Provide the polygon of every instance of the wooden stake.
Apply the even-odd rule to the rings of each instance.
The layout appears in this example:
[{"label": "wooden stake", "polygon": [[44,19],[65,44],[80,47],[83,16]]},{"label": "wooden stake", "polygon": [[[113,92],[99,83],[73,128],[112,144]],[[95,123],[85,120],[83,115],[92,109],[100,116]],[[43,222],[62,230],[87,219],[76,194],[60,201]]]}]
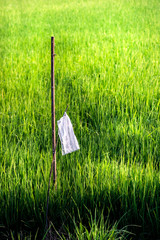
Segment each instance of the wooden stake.
[{"label": "wooden stake", "polygon": [[52,116],[52,144],[53,160],[53,182],[55,185],[56,181],[57,174],[56,169],[56,154],[55,150],[56,142],[56,138],[55,121],[55,86],[54,69],[54,55],[55,57],[54,50],[54,37],[51,37],[51,100]]}]

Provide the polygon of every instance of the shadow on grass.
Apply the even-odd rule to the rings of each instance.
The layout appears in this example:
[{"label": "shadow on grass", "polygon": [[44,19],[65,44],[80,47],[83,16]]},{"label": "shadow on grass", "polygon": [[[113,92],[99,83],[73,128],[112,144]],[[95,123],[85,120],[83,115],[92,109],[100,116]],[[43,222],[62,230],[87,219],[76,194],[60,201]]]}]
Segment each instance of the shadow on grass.
[{"label": "shadow on grass", "polygon": [[[67,238],[71,236],[76,239],[76,234],[80,234],[80,231],[84,231],[90,233],[93,229],[93,223],[97,223],[97,235],[99,230],[101,220],[102,218],[106,232],[116,224],[116,229],[123,229],[126,225],[126,231],[127,231],[137,234],[131,238],[134,239],[139,239],[139,235],[141,235],[141,239],[155,239],[160,236],[157,226],[159,226],[159,220],[154,218],[154,212],[152,214],[147,209],[148,204],[146,201],[146,212],[142,219],[140,212],[142,206],[140,200],[137,204],[138,211],[134,211],[133,206],[128,206],[128,211],[126,211],[126,207],[123,206],[122,196],[119,196],[118,192],[110,191],[110,198],[107,193],[107,189],[104,191],[91,193],[89,189],[82,195],[74,192],[69,189],[62,192],[59,189],[51,191],[49,207],[49,213],[48,218],[52,226],[52,231],[58,238],[58,234]],[[45,220],[46,196],[41,196],[41,199],[36,199],[36,202],[28,195],[24,205],[23,203],[23,199],[10,199],[10,204],[7,204],[5,208],[1,209],[1,214],[0,239],[43,239],[45,232]]]}]

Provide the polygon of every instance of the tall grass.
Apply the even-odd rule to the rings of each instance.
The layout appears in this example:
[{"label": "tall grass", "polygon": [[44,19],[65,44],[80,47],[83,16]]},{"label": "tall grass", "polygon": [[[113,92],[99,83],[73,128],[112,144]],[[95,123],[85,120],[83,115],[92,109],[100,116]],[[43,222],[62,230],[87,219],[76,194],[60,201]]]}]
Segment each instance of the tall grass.
[{"label": "tall grass", "polygon": [[[0,214],[1,232],[7,236],[22,231],[31,232],[40,239],[44,236],[45,215],[47,187],[52,156],[51,130],[50,77],[50,37],[54,34],[56,45],[55,71],[56,87],[56,121],[62,116],[67,104],[69,105],[68,113],[71,119],[81,150],[72,154],[62,157],[59,143],[57,151],[57,170],[58,174],[57,191],[52,188],[49,210],[49,217],[57,230],[66,225],[69,232],[74,234],[77,228],[82,233],[86,227],[86,235],[91,229],[87,215],[86,207],[94,215],[96,208],[98,217],[103,213],[104,221],[109,218],[111,225],[123,217],[118,227],[122,228],[127,225],[140,225],[140,228],[128,228],[142,237],[155,238],[160,235],[159,231],[160,227],[160,174],[159,170],[160,150],[160,93],[159,78],[160,56],[159,41],[160,33],[159,12],[160,4],[158,0],[146,1],[122,0],[110,1],[61,1],[42,0],[36,1],[0,0],[1,35],[0,44],[0,63],[1,67],[0,78],[0,86],[1,90],[0,101],[1,106],[0,115],[1,119],[0,150]],[[70,215],[75,219],[75,224],[81,214],[81,227],[76,228]]]}]

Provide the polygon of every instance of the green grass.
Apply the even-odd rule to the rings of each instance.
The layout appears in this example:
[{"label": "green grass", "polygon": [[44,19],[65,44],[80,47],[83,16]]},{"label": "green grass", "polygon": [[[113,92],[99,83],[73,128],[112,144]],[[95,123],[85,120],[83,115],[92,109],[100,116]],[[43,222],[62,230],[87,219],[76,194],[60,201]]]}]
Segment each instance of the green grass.
[{"label": "green grass", "polygon": [[[51,36],[55,36],[56,121],[61,117],[68,103],[68,112],[80,145],[80,151],[62,157],[60,143],[57,149],[57,192],[52,186],[49,209],[49,218],[58,232],[75,239],[103,239],[108,229],[116,229],[112,239],[117,239],[119,229],[123,230],[125,226],[133,225],[124,229],[136,233],[135,238],[148,239],[157,239],[160,235],[160,173],[159,169],[160,151],[160,49],[159,41],[160,35],[160,27],[159,16],[160,4],[159,0],[146,0],[132,1],[123,0],[81,1],[49,0],[7,1],[0,0],[0,69],[0,119],[1,123],[0,137],[0,232],[7,237],[23,239],[30,233],[40,240],[44,235],[45,215],[48,181],[52,155],[51,128],[51,104],[50,61]],[[101,215],[104,220],[103,224],[99,224]],[[88,220],[88,209],[91,216]],[[101,226],[105,227],[103,232]]]}]

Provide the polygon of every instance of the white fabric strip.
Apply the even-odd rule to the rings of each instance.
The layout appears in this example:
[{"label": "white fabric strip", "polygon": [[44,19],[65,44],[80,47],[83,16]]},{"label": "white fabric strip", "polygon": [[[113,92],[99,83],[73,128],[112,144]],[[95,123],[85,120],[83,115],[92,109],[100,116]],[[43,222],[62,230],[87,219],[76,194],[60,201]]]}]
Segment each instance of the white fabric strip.
[{"label": "white fabric strip", "polygon": [[58,133],[60,138],[62,149],[62,155],[64,155],[75,151],[80,149],[77,139],[74,133],[72,124],[69,117],[68,116],[66,112],[63,117],[58,121],[57,120],[58,128]]}]

